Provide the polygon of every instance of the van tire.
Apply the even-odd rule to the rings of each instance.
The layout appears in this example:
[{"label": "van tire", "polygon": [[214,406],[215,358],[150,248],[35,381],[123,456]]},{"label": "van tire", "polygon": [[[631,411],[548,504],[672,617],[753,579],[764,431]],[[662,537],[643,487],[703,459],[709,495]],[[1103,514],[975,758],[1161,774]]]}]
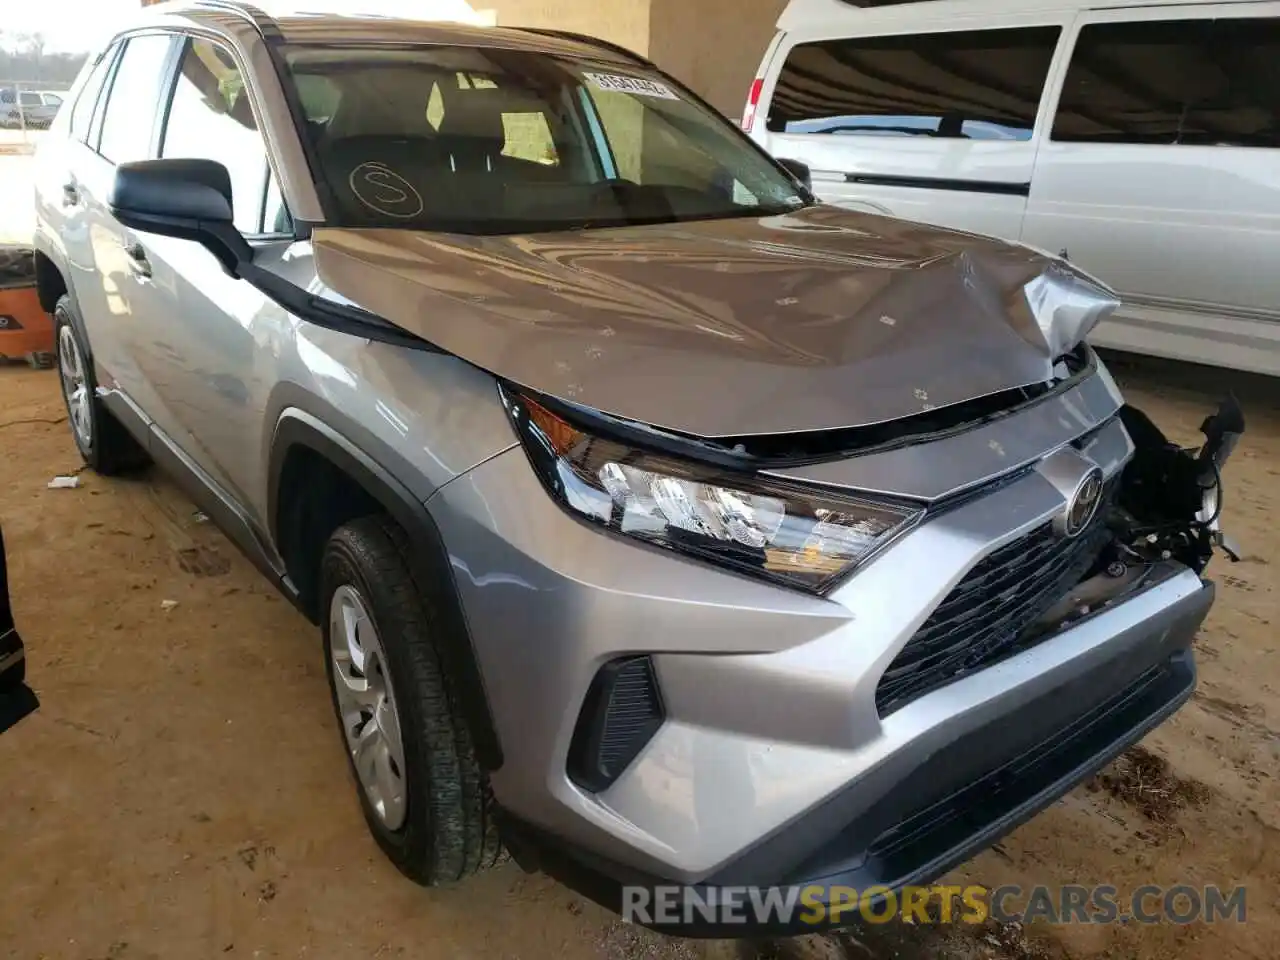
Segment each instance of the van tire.
[{"label": "van tire", "polygon": [[[96,371],[70,296],[64,294],[57,302],[54,313],[55,358],[73,439],[84,462],[100,475],[113,476],[137,470],[151,462],[147,452],[106,407],[97,393]],[[73,392],[69,386],[69,378],[78,377],[84,393],[77,411],[73,409]]]},{"label": "van tire", "polygon": [[320,608],[326,671],[339,727],[345,727],[334,657],[334,600],[340,589],[354,590],[365,606],[389,670],[389,682],[399,726],[404,763],[403,782],[407,794],[402,822],[393,830],[378,811],[360,779],[347,730],[339,729],[368,829],[389,859],[409,878],[425,886],[450,885],[496,864],[503,856],[488,783],[476,757],[470,732],[441,656],[441,631],[446,629],[432,586],[414,581],[409,537],[391,518],[379,514],[350,522],[337,529],[325,547],[320,570]]}]

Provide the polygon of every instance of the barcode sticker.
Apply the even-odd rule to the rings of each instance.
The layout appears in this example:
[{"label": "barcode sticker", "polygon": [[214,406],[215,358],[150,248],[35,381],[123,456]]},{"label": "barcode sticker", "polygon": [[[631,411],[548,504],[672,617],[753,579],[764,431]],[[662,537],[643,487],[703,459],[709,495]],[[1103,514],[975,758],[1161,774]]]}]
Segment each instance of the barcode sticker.
[{"label": "barcode sticker", "polygon": [[583,76],[594,86],[602,91],[622,93],[673,100],[682,99],[665,84],[652,80],[619,75],[584,72]]}]

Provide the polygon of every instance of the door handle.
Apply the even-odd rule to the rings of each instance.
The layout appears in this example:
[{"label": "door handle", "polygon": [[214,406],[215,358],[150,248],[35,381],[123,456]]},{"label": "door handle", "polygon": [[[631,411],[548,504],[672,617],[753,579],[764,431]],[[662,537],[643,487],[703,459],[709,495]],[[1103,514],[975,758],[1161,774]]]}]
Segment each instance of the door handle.
[{"label": "door handle", "polygon": [[152,274],[152,269],[145,249],[140,242],[136,241],[126,241],[124,248],[129,261],[130,270],[141,278],[150,278]]},{"label": "door handle", "polygon": [[77,206],[80,201],[80,195],[78,185],[73,181],[69,181],[63,185],[63,203],[64,207]]}]

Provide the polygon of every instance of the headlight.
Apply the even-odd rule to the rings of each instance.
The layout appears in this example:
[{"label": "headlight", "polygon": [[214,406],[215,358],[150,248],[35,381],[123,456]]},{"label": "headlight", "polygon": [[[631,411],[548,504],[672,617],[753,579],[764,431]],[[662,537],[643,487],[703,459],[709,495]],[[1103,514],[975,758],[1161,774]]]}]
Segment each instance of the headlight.
[{"label": "headlight", "polygon": [[812,490],[754,475],[742,475],[670,456],[649,453],[610,439],[592,436],[528,398],[504,391],[504,400],[536,472],[555,500],[578,516],[620,534],[691,555],[741,572],[820,593],[915,523],[924,511],[917,505],[870,501]]}]

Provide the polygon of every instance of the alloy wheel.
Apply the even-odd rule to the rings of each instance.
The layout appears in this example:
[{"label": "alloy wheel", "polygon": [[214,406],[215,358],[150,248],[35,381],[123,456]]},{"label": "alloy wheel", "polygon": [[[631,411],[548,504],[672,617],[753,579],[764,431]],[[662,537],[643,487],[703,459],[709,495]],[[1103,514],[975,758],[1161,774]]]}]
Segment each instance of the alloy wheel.
[{"label": "alloy wheel", "polygon": [[62,387],[73,429],[82,448],[88,450],[92,445],[92,400],[85,372],[85,364],[72,329],[69,325],[63,325],[59,334],[58,353],[59,369]]},{"label": "alloy wheel", "polygon": [[396,831],[405,821],[407,802],[404,754],[400,723],[385,652],[364,600],[354,587],[344,584],[335,591],[330,606],[330,664],[342,727],[359,781],[373,811],[388,830]]}]

